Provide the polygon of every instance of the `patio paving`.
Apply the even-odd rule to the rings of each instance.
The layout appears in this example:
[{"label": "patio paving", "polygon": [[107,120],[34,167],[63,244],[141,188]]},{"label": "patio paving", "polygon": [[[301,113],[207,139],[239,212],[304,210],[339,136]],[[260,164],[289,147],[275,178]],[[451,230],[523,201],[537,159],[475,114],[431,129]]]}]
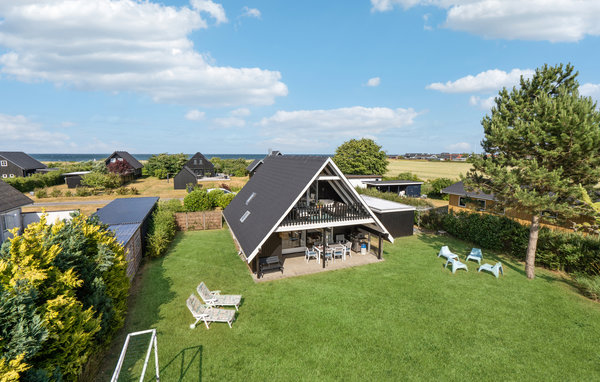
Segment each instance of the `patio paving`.
[{"label": "patio paving", "polygon": [[379,260],[373,252],[363,255],[353,251],[351,256],[347,256],[345,261],[337,258],[335,262],[329,261],[324,269],[322,263],[318,263],[313,258],[307,263],[305,259],[304,253],[292,254],[284,255],[284,269],[283,273],[279,271],[272,271],[266,272],[259,280],[255,274],[252,275],[255,282],[263,282],[304,275],[352,267],[375,263],[384,261],[384,259]]}]

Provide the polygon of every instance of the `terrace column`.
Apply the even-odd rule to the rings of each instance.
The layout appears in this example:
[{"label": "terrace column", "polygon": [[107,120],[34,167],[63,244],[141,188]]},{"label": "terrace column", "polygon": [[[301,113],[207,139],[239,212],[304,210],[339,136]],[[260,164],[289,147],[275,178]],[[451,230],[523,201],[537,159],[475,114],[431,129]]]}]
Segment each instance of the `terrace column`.
[{"label": "terrace column", "polygon": [[382,257],[382,238],[381,234],[378,234],[379,241],[378,242],[378,259],[381,259]]},{"label": "terrace column", "polygon": [[322,230],[322,253],[323,259],[322,263],[323,268],[325,268],[325,264],[326,242],[326,230],[324,227]]}]

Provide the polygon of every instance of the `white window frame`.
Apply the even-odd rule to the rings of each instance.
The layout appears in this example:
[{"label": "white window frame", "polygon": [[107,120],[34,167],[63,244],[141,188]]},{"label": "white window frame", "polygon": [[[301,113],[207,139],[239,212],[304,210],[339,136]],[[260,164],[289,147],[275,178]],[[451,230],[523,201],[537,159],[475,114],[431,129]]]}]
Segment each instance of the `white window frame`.
[{"label": "white window frame", "polygon": [[9,174],[9,178],[13,178],[16,176],[13,174]]},{"label": "white window frame", "polygon": [[122,162],[123,160],[123,158],[118,158],[118,161]]},{"label": "white window frame", "polygon": [[116,161],[116,158],[111,158],[110,162],[113,163],[117,162]]},{"label": "white window frame", "polygon": [[458,205],[458,206],[462,207],[466,207],[466,202],[462,202],[464,198],[465,198],[467,197],[459,196]]},{"label": "white window frame", "polygon": [[0,160],[0,166],[3,167],[7,167],[8,165],[8,164],[7,160]]},{"label": "white window frame", "polygon": [[8,177],[7,174],[2,174],[2,178],[7,178]]}]

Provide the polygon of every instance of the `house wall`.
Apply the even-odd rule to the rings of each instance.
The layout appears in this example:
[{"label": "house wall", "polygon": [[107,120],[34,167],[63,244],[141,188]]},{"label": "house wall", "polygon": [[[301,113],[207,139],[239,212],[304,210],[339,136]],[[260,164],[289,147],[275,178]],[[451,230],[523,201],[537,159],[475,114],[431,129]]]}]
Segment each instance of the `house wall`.
[{"label": "house wall", "polygon": [[191,183],[193,184],[197,184],[197,180],[195,176],[188,171],[184,170],[182,170],[173,178],[174,184],[174,189],[186,189],[187,184]]},{"label": "house wall", "polygon": [[72,176],[67,176],[65,177],[65,181],[67,185],[67,187],[71,189],[74,188],[75,188],[81,185],[82,177],[81,175],[76,175]]},{"label": "house wall", "polygon": [[260,253],[259,251],[258,257],[263,258],[274,256],[278,256],[282,260],[282,242],[279,233],[273,233],[265,242],[261,248]]},{"label": "house wall", "polygon": [[407,185],[405,189],[406,195],[412,197],[420,197],[421,195],[421,185]]},{"label": "house wall", "polygon": [[40,212],[28,212],[22,214],[22,223],[24,227],[27,227],[29,224],[40,221],[42,215],[46,214],[46,219],[47,225],[53,224],[57,221],[68,220],[72,220],[71,214],[77,212],[77,210],[62,210],[64,211]]},{"label": "house wall", "polygon": [[140,227],[131,238],[124,246],[127,263],[127,275],[131,280],[135,275],[141,262],[142,254],[142,242],[141,225]]},{"label": "house wall", "polygon": [[18,227],[22,231],[23,224],[21,214],[21,210],[22,209],[18,208],[13,210],[7,211],[0,213],[0,243],[13,236],[7,231]]},{"label": "house wall", "polygon": [[199,176],[208,176],[206,177],[214,176],[215,173],[214,166],[209,160],[202,155],[194,155],[186,164],[190,169]]},{"label": "house wall", "polygon": [[[142,169],[134,169],[131,163],[130,163],[125,159],[116,153],[112,153],[114,154],[112,155],[105,160],[105,163],[107,167],[111,162],[112,158],[115,158],[118,162],[120,158],[121,160],[125,162],[129,164],[129,165],[133,170],[132,174],[134,178],[140,177],[142,174]],[[126,178],[128,176],[122,176],[122,178]],[[127,182],[131,179],[126,179]]]},{"label": "house wall", "polygon": [[0,166],[0,179],[6,179],[11,177],[11,173],[14,177],[21,177],[25,176],[25,172],[19,167],[10,161],[7,160],[4,157],[0,156],[0,161],[4,161],[5,159],[7,162],[7,166]]},{"label": "house wall", "polygon": [[406,236],[410,236],[413,234],[414,216],[414,210],[408,211],[403,211],[384,213],[375,213],[376,216],[386,228],[393,238],[401,237]]}]

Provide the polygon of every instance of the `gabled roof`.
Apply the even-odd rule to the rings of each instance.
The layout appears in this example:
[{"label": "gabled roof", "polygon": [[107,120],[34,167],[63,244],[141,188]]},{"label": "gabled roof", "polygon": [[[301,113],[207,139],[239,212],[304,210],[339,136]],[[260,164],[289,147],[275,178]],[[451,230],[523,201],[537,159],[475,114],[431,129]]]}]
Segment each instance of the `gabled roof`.
[{"label": "gabled roof", "polygon": [[187,172],[193,176],[196,177],[196,174],[192,171],[194,170],[190,169],[186,164],[176,176],[183,172]]},{"label": "gabled roof", "polygon": [[125,151],[116,151],[108,157],[106,161],[106,163],[108,163],[110,158],[111,158],[116,155],[115,154],[124,159],[131,167],[135,169],[139,169],[143,168],[143,165],[129,153]]},{"label": "gabled roof", "polygon": [[372,216],[381,230],[387,232],[383,226],[345,178],[330,158],[321,156],[306,156],[285,155],[266,157],[261,166],[261,170],[254,175],[223,212],[226,221],[247,259],[250,262],[269,235],[274,231],[285,216],[325,167],[328,163],[347,184],[346,191],[356,197],[356,202],[362,203]]},{"label": "gabled roof", "polygon": [[192,166],[190,167],[196,166],[200,166],[198,165],[194,165],[193,163],[193,159],[200,159],[203,161],[202,164],[203,167],[207,164],[211,166],[211,167],[215,167],[214,166],[211,161],[202,154],[203,153],[198,152],[195,154],[186,162],[186,166]]},{"label": "gabled roof", "polygon": [[0,212],[3,212],[15,209],[34,202],[29,198],[5,182],[0,180]]},{"label": "gabled roof", "polygon": [[102,208],[98,210],[95,214],[103,224],[111,225],[141,223],[142,223],[150,213],[159,199],[158,197],[138,197],[136,198],[117,198]]},{"label": "gabled roof", "polygon": [[263,163],[263,160],[261,159],[256,159],[252,161],[249,166],[247,166],[246,170],[249,172],[251,172],[255,170],[259,165]]},{"label": "gabled roof", "polygon": [[11,152],[5,151],[7,152],[0,152],[0,156],[11,162],[17,166],[24,170],[45,169],[47,166],[38,161],[29,155],[23,152]]},{"label": "gabled roof", "polygon": [[453,184],[441,190],[442,193],[450,194],[454,195],[465,196],[477,199],[489,200],[493,201],[496,198],[492,195],[479,192],[467,192],[464,187],[464,183],[461,181]]}]

